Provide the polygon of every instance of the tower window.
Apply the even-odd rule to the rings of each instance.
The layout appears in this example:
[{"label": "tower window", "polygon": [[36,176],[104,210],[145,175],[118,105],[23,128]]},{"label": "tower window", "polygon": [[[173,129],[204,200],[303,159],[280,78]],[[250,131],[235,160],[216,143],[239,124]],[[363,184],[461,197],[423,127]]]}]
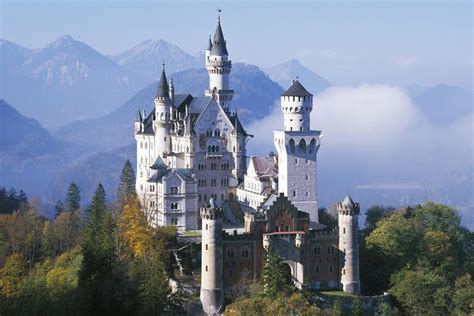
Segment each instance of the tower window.
[{"label": "tower window", "polygon": [[319,273],[319,266],[316,266],[316,273]]},{"label": "tower window", "polygon": [[314,248],[314,254],[319,255],[321,251],[321,248],[318,246]]},{"label": "tower window", "polygon": [[206,264],[205,268],[205,271],[208,272],[208,266]]},{"label": "tower window", "polygon": [[205,247],[206,250],[208,250],[208,244],[206,244]]},{"label": "tower window", "polygon": [[343,234],[347,233],[346,232],[346,228],[343,228]]},{"label": "tower window", "polygon": [[345,275],[345,269],[343,269],[342,272],[343,275]]},{"label": "tower window", "polygon": [[296,197],[296,190],[293,190],[293,197]]},{"label": "tower window", "polygon": [[333,272],[333,267],[331,264],[329,267],[329,272]]}]

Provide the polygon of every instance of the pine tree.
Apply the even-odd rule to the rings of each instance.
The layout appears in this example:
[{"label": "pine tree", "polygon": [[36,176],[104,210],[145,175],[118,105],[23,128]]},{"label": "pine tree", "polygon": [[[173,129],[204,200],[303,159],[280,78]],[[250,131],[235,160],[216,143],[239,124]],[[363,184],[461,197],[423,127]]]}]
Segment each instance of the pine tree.
[{"label": "pine tree", "polygon": [[264,283],[265,295],[272,299],[275,299],[279,293],[285,293],[289,291],[290,287],[288,277],[281,260],[280,256],[270,247],[269,248],[266,255],[266,262],[263,271]]},{"label": "pine tree", "polygon": [[81,293],[82,305],[86,314],[110,314],[115,308],[119,308],[116,295],[112,296],[109,294],[120,292],[120,288],[117,285],[115,272],[117,265],[117,257],[115,252],[114,223],[111,214],[107,212],[106,195],[103,185],[99,184],[92,199],[92,203],[88,209],[88,216],[82,243],[82,251],[83,259],[79,275],[79,285]]},{"label": "pine tree", "polygon": [[55,206],[55,218],[56,218],[65,210],[64,203],[60,200],[58,200]]},{"label": "pine tree", "polygon": [[120,181],[116,193],[117,199],[122,205],[125,197],[129,195],[136,194],[135,187],[135,174],[131,164],[129,160],[127,160],[124,165],[121,172]]},{"label": "pine tree", "polygon": [[66,209],[71,212],[73,212],[80,209],[81,204],[80,203],[81,201],[80,190],[79,188],[73,180],[70,185],[67,192],[66,197]]}]

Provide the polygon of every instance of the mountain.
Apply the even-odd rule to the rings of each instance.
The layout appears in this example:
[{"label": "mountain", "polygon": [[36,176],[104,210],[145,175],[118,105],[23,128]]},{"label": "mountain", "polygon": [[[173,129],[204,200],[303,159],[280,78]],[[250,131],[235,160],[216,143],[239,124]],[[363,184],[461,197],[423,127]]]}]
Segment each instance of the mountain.
[{"label": "mountain", "polygon": [[60,168],[74,159],[80,154],[81,150],[78,146],[56,139],[35,120],[24,116],[4,100],[0,99],[0,186],[14,187],[23,189],[29,195],[43,195],[45,192],[45,186],[50,180],[53,174]]},{"label": "mountain", "polygon": [[422,112],[431,124],[436,125],[447,125],[473,112],[473,93],[460,87],[443,84],[440,84],[427,90],[413,98],[413,102],[418,105]]},{"label": "mountain", "polygon": [[285,62],[264,70],[272,80],[280,84],[283,88],[287,88],[291,85],[291,81],[298,77],[298,79],[305,87],[310,92],[315,95],[323,91],[332,85],[325,79],[304,66],[297,59],[292,59],[286,62]]},{"label": "mountain", "polygon": [[5,40],[1,40],[0,77],[0,97],[4,98],[17,105],[19,110],[29,116],[33,116],[43,124],[49,127],[56,127],[80,118],[88,118],[101,116],[114,110],[117,105],[125,101],[147,82],[143,76],[125,69],[89,46],[79,41],[74,40],[71,36],[66,35],[59,38],[42,49],[30,50]]},{"label": "mountain", "polygon": [[[118,109],[110,114],[98,119],[73,122],[62,128],[55,134],[58,138],[77,143],[96,151],[105,151],[124,146],[133,141],[133,121],[138,108],[144,109],[149,113],[153,108],[153,100],[158,83],[154,82],[140,91]],[[235,97],[233,103],[233,110],[238,109],[240,118],[245,122],[260,118],[270,113],[283,90],[278,84],[272,81],[256,66],[238,63],[233,65],[233,69],[230,78],[230,85],[235,89]],[[174,74],[173,78],[176,94],[187,93],[197,96],[203,95],[204,90],[208,87],[208,75],[206,69],[191,69]]]},{"label": "mountain", "polygon": [[53,205],[56,201],[64,198],[68,185],[74,180],[81,190],[82,204],[87,205],[90,201],[99,182],[102,183],[107,194],[107,199],[112,202],[115,198],[115,194],[119,180],[121,171],[127,158],[131,161],[132,166],[136,166],[136,144],[129,145],[112,151],[93,154],[89,156],[79,159],[66,166],[61,170],[55,174],[48,186],[46,198],[47,203]]},{"label": "mountain", "polygon": [[200,59],[185,52],[177,46],[162,40],[147,40],[116,56],[112,56],[112,59],[118,64],[130,70],[141,74],[150,82],[157,80],[162,68],[162,62],[166,63],[166,69],[169,74],[187,69],[203,67],[204,58]]}]

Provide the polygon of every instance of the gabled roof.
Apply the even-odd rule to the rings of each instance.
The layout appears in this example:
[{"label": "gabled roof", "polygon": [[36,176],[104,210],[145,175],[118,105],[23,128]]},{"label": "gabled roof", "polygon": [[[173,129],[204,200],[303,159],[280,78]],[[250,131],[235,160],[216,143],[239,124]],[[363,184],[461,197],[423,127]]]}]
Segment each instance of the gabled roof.
[{"label": "gabled roof", "polygon": [[251,156],[251,162],[254,168],[256,174],[260,177],[265,176],[270,177],[274,177],[278,175],[277,166],[275,157],[271,156],[257,157],[253,156],[252,158]]},{"label": "gabled roof", "polygon": [[293,83],[287,91],[282,94],[282,96],[314,96],[309,92],[308,92],[298,80],[294,80]]},{"label": "gabled roof", "polygon": [[156,97],[169,98],[169,88],[168,83],[166,77],[164,65],[163,63],[163,67],[156,96]]},{"label": "gabled roof", "polygon": [[211,55],[222,56],[227,56],[228,52],[226,46],[226,42],[224,38],[219,18],[215,34],[214,35],[214,41],[212,45],[211,54]]}]

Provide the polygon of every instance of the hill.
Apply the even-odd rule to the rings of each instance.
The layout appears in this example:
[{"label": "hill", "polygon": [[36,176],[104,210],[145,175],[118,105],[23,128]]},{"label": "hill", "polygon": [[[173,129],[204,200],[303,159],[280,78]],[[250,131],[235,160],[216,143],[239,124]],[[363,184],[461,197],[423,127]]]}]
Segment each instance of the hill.
[{"label": "hill", "polygon": [[[80,144],[94,151],[107,151],[127,145],[133,141],[133,121],[138,108],[144,109],[149,113],[153,107],[153,98],[156,93],[157,81],[141,90],[118,109],[110,114],[98,119],[78,121],[67,125],[62,128],[55,134],[58,138]],[[256,66],[245,64],[234,64],[229,84],[235,89],[235,98],[233,102],[233,110],[238,109],[239,115],[245,123],[255,119],[261,118],[270,113],[283,90],[278,84],[272,81]],[[189,69],[173,75],[176,93],[188,93],[196,96],[203,95],[204,90],[208,87],[208,75],[206,69]]]},{"label": "hill", "polygon": [[293,80],[297,77],[300,82],[304,85],[307,90],[312,92],[315,95],[323,91],[332,85],[331,83],[319,75],[315,73],[303,65],[296,59],[292,59],[288,61],[264,70],[272,80],[280,84],[284,88],[288,88]]},{"label": "hill", "polygon": [[55,172],[60,168],[71,161],[79,155],[81,150],[78,146],[62,141],[56,139],[35,120],[24,116],[4,100],[0,98],[0,186],[11,186],[23,189],[28,195],[41,196],[46,192],[45,183],[49,182]]},{"label": "hill", "polygon": [[187,53],[177,46],[162,40],[147,40],[118,55],[111,57],[115,62],[129,70],[139,73],[145,77],[150,82],[157,80],[161,71],[163,62],[166,63],[167,72],[171,74],[183,70],[202,67],[204,59],[199,59]]}]

